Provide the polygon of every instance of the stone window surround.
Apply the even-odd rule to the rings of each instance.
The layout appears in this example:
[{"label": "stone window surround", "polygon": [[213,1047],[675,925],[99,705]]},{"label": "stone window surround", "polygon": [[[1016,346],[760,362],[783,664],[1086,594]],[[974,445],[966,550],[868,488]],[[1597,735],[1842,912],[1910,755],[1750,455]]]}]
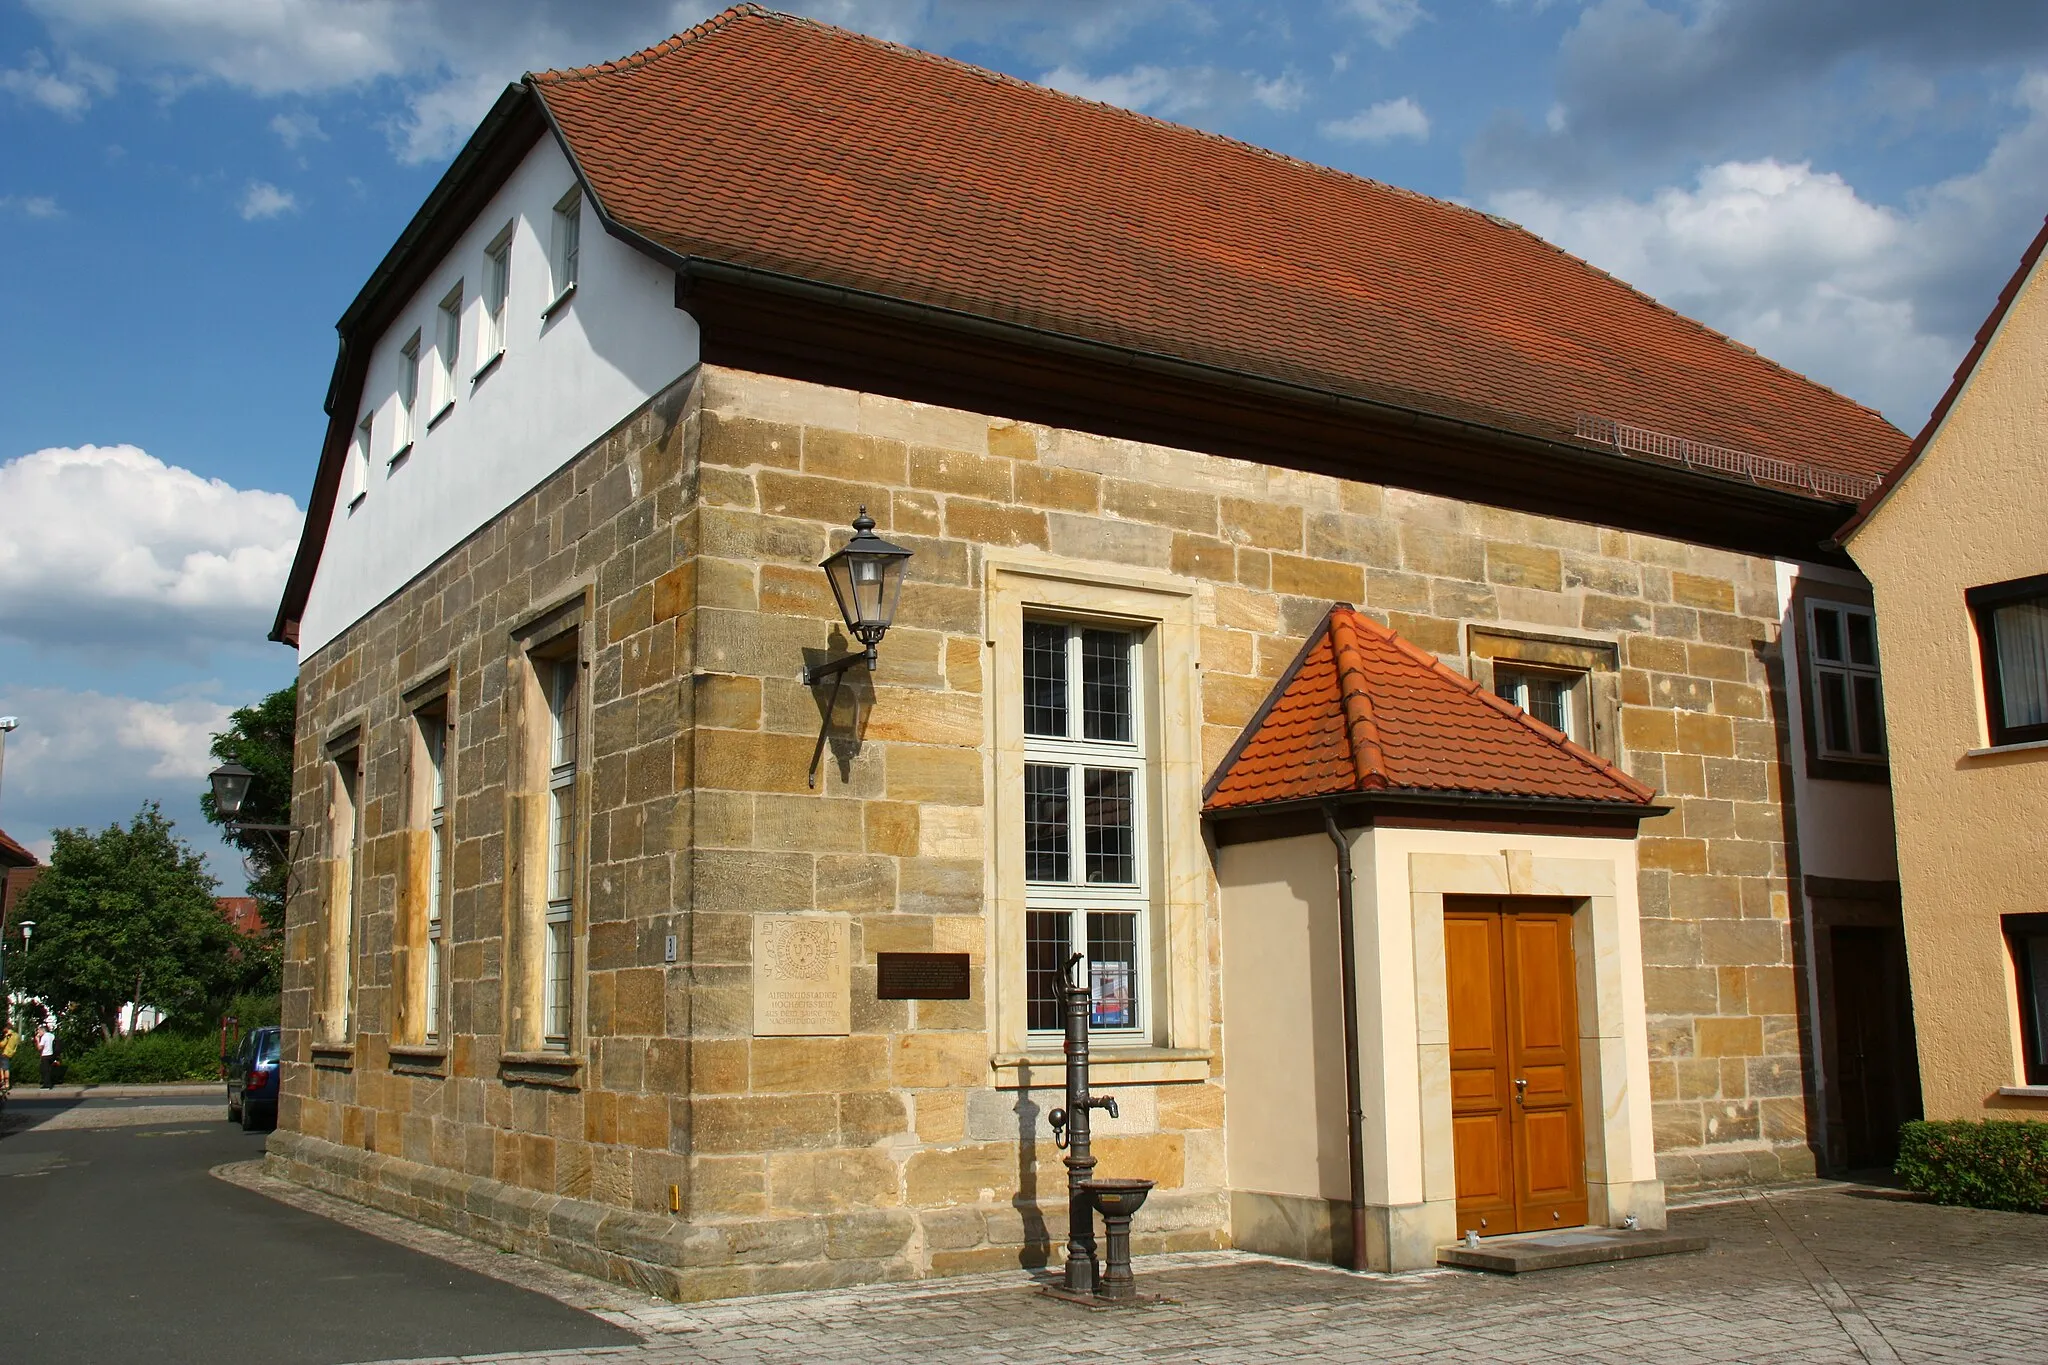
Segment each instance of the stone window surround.
[{"label": "stone window surround", "polygon": [[1619,741],[1620,697],[1618,647],[1613,640],[1522,630],[1490,624],[1467,626],[1469,676],[1490,692],[1496,692],[1495,660],[1584,674],[1584,719],[1588,732],[1579,742],[1583,747],[1619,765],[1621,759]]},{"label": "stone window surround", "polygon": [[[346,1068],[353,1062],[353,995],[357,974],[354,958],[358,947],[356,923],[360,910],[358,868],[364,810],[363,718],[355,715],[336,727],[322,746],[322,780],[324,792],[321,926],[311,1048],[316,1065]],[[354,781],[349,800],[344,808],[343,765],[352,765]]]},{"label": "stone window surround", "polygon": [[992,762],[987,765],[991,837],[988,972],[993,1082],[999,1089],[1063,1086],[1066,1070],[1061,1053],[1031,1046],[1027,1024],[1024,950],[1026,902],[1021,818],[1014,820],[1023,789],[1024,746],[1022,689],[997,686],[1011,661],[1021,662],[1023,620],[1028,610],[1130,624],[1146,629],[1142,665],[1154,737],[1152,959],[1149,1046],[1098,1046],[1091,1071],[1097,1085],[1206,1080],[1210,1072],[1208,951],[1209,871],[1200,820],[1201,793],[1199,636],[1194,585],[1168,575],[1100,569],[1051,556],[1010,553],[986,563],[986,643],[994,662],[986,672]]},{"label": "stone window surround", "polygon": [[[442,983],[441,1036],[430,1040],[425,1033],[425,1010],[428,886],[432,861],[428,845],[431,790],[421,723],[437,711],[444,730],[442,756],[445,834],[453,850],[457,701],[454,669],[445,661],[402,692],[404,720],[407,727],[406,824],[401,901],[394,940],[398,961],[394,974],[398,988],[390,1048],[394,1067],[438,1072],[445,1061],[449,1024],[445,962]],[[444,954],[451,925],[446,881],[451,869],[444,863],[443,912]]]},{"label": "stone window surround", "polygon": [[[1401,927],[1388,921],[1400,898],[1380,852],[1396,853],[1403,845],[1414,994],[1388,989],[1373,1003],[1390,1035],[1403,1031],[1396,1012],[1411,1004],[1415,1053],[1413,1123],[1401,1122],[1398,1072],[1387,1075],[1383,1093],[1389,1109],[1386,1148],[1367,1159],[1381,1170],[1368,1201],[1388,1203],[1390,1216],[1410,1205],[1419,1216],[1411,1232],[1430,1248],[1455,1238],[1456,1189],[1443,918],[1446,895],[1553,896],[1577,900],[1573,937],[1577,970],[1589,1225],[1616,1225],[1633,1212],[1645,1228],[1664,1226],[1663,1189],[1656,1171],[1649,1093],[1647,1024],[1636,896],[1635,846],[1632,841],[1552,837],[1504,848],[1499,834],[1428,831],[1369,830],[1358,833],[1360,874],[1377,878],[1382,893],[1375,930],[1382,949],[1393,949]],[[1399,1065],[1397,1036],[1386,1036],[1389,1071]],[[1369,959],[1361,964],[1362,983],[1370,985]],[[1405,1240],[1390,1226],[1390,1242]],[[1605,856],[1558,856],[1577,851]]]},{"label": "stone window surround", "polygon": [[570,1030],[566,1047],[546,1047],[540,1016],[544,997],[548,772],[546,704],[540,662],[551,660],[568,640],[583,673],[578,692],[580,742],[587,747],[595,731],[589,681],[594,583],[582,580],[511,628],[507,665],[508,728],[514,740],[516,780],[507,784],[507,837],[515,836],[520,855],[508,858],[505,897],[505,964],[502,1006],[506,1048],[500,1058],[500,1075],[510,1083],[579,1087],[587,1060],[581,1053],[587,1003],[587,899],[585,888],[592,783],[579,781],[576,794],[575,875],[572,946]]}]

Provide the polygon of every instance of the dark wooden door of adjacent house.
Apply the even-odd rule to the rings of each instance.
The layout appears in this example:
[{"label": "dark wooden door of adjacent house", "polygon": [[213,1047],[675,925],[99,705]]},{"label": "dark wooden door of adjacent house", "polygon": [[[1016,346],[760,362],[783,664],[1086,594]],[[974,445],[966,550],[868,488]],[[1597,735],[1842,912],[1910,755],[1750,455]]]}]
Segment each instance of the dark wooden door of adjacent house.
[{"label": "dark wooden door of adjacent house", "polygon": [[1902,932],[1894,927],[1836,926],[1831,935],[1835,1011],[1838,1105],[1844,1125],[1846,1167],[1853,1169],[1889,1166],[1897,1159],[1899,1125],[1920,1116],[1920,1089]]},{"label": "dark wooden door of adjacent house", "polygon": [[1511,898],[1452,897],[1446,899],[1445,934],[1453,1126],[1459,1234],[1473,1228],[1486,1235],[1583,1224],[1587,1208],[1572,913],[1559,903]]}]

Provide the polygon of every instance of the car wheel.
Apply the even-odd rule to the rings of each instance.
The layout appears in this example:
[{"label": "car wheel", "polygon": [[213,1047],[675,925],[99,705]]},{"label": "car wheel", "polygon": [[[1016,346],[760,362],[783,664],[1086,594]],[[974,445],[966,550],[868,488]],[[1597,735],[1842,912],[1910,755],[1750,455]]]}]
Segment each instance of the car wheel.
[{"label": "car wheel", "polygon": [[230,1099],[227,1106],[227,1118],[230,1123],[243,1121],[244,1115],[243,1108]]},{"label": "car wheel", "polygon": [[255,1131],[261,1126],[257,1119],[254,1110],[246,1102],[241,1106],[240,1120],[241,1126],[244,1132]]}]

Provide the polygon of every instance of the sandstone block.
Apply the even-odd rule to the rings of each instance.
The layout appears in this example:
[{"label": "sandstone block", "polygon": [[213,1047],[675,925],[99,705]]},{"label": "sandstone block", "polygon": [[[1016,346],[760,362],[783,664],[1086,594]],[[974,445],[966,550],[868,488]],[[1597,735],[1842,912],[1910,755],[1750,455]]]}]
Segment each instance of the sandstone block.
[{"label": "sandstone block", "polygon": [[908,1202],[921,1207],[954,1204],[973,1204],[1008,1197],[1018,1188],[1020,1179],[1020,1151],[1015,1143],[994,1143],[947,1149],[930,1149],[913,1152],[905,1167],[905,1191]]},{"label": "sandstone block", "polygon": [[988,1082],[990,1057],[986,1037],[978,1032],[954,1033],[911,1033],[890,1039],[890,1071],[893,1082],[897,1087],[917,1089],[985,1086]]},{"label": "sandstone block", "polygon": [[945,533],[950,537],[980,545],[998,547],[1030,546],[1045,549],[1049,543],[1047,514],[1041,511],[960,497],[947,498],[944,510]]},{"label": "sandstone block", "polygon": [[899,1202],[897,1164],[884,1153],[870,1149],[778,1154],[768,1160],[768,1182],[771,1210],[779,1212],[812,1213],[836,1213],[889,1206]]}]

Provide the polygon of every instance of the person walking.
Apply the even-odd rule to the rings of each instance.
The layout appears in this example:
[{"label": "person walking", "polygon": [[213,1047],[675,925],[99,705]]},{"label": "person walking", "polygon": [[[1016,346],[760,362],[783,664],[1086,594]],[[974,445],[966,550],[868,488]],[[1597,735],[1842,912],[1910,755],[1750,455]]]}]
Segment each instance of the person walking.
[{"label": "person walking", "polygon": [[56,1084],[57,1050],[57,1034],[46,1019],[40,1026],[37,1040],[40,1059],[40,1080],[42,1089],[53,1089]]},{"label": "person walking", "polygon": [[0,1032],[0,1095],[4,1095],[11,1091],[11,1064],[21,1042],[20,1036],[10,1020],[5,1026],[4,1032]]}]

